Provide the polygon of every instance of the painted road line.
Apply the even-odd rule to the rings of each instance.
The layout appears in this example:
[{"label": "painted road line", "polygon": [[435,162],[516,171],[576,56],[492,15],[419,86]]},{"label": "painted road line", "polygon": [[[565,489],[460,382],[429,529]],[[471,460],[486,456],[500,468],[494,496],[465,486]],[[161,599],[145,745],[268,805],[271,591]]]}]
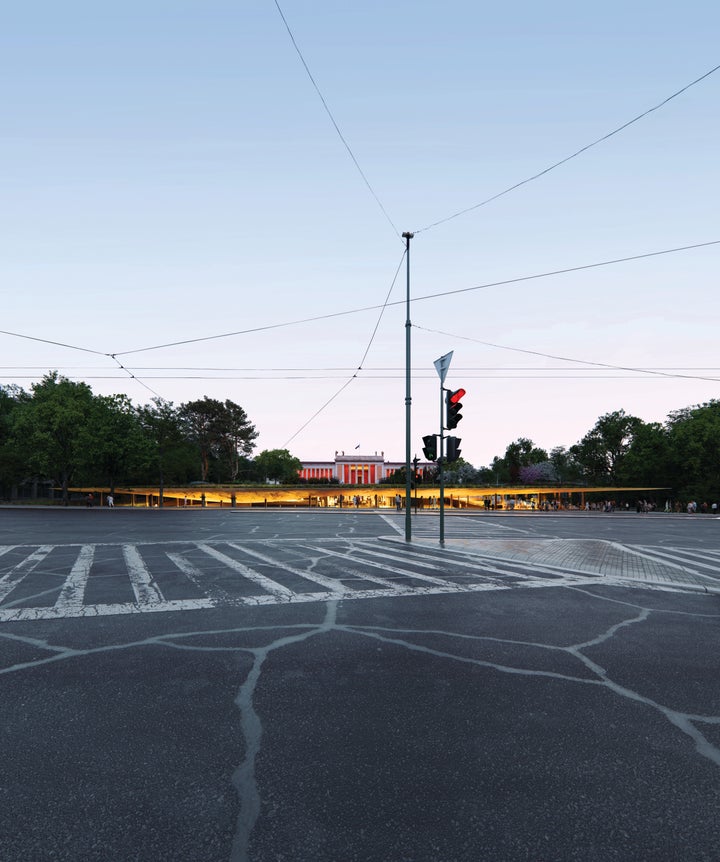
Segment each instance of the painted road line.
[{"label": "painted road line", "polygon": [[94,557],[94,545],[83,545],[71,571],[62,588],[55,605],[57,609],[68,612],[83,605],[85,591],[87,582]]},{"label": "painted road line", "polygon": [[687,574],[691,574],[696,577],[708,580],[716,583],[718,579],[698,571],[696,567],[709,569],[717,574],[720,570],[717,565],[711,566],[695,560],[689,560],[677,553],[673,554],[651,547],[617,545],[639,557],[645,558],[672,568],[679,569]]},{"label": "painted road line", "polygon": [[51,545],[43,545],[38,548],[31,554],[15,566],[5,575],[0,580],[0,602],[31,572],[43,561],[53,548]]},{"label": "painted road line", "polygon": [[[633,546],[647,553],[672,560],[682,565],[689,565],[707,569],[716,573],[720,573],[720,560],[714,559],[710,553],[703,551],[676,548],[665,546],[661,549],[649,546]],[[701,560],[714,560],[712,564]]]},{"label": "painted road line", "polygon": [[263,561],[282,568],[282,569],[324,587],[330,591],[340,593],[344,591],[342,585],[336,580],[311,571],[303,570],[284,563],[280,564],[268,556],[244,546],[233,543],[228,543],[230,547],[234,548]]},{"label": "painted road line", "polygon": [[[153,605],[128,602],[113,604],[84,605],[65,612],[54,607],[22,608],[0,608],[0,622],[30,621],[69,618],[78,618],[162,612],[190,611],[219,608],[212,598],[165,601]],[[290,599],[271,595],[262,595],[233,598],[232,604],[257,607],[281,604],[293,604],[347,600],[411,597],[466,592],[478,592],[508,590],[510,586],[487,583],[462,587],[452,584],[444,586],[412,587],[403,585],[394,587],[390,592],[386,589],[353,590],[347,589],[340,594],[336,592],[296,593]],[[579,579],[570,582],[574,585],[585,583]],[[528,586],[549,586],[545,582]]]},{"label": "painted road line", "polygon": [[212,600],[205,598],[165,601],[154,604],[147,604],[141,605],[134,602],[125,602],[113,604],[94,604],[82,605],[66,610],[60,609],[56,606],[50,607],[26,608],[0,608],[0,622],[7,622],[109,616],[129,614],[182,611],[201,610],[217,607]]},{"label": "painted road line", "polygon": [[157,605],[165,603],[165,599],[140,555],[135,545],[123,545],[123,552],[131,585],[136,597],[137,603],[142,606],[151,605]]},{"label": "painted road line", "polygon": [[[316,551],[324,556],[332,556],[351,561],[355,566],[359,563],[379,569],[423,582],[433,584],[439,586],[446,586],[452,583],[447,580],[392,566],[385,563],[379,563],[372,560],[359,559],[348,553],[343,553],[331,550],[327,548],[320,548],[310,545],[305,544],[304,547]],[[395,561],[397,558],[387,555],[387,559]],[[466,587],[462,586],[458,588],[461,592]]]},{"label": "painted road line", "polygon": [[292,598],[295,594],[294,592],[217,550],[211,546],[203,543],[198,543],[197,547],[208,555],[216,559],[254,583],[270,594],[280,598],[288,599]]},{"label": "painted road line", "polygon": [[178,553],[166,552],[167,556],[180,571],[200,590],[205,593],[207,597],[213,601],[215,605],[233,604],[235,599],[230,593],[214,584],[208,583],[206,575],[200,570]]}]

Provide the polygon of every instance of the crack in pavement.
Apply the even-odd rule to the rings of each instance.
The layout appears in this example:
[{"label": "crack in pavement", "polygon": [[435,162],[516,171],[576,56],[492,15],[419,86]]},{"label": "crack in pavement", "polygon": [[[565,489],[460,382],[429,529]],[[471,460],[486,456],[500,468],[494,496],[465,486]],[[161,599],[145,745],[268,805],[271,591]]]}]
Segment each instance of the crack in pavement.
[{"label": "crack in pavement", "polygon": [[[272,652],[293,646],[322,635],[337,633],[379,641],[416,653],[505,674],[545,679],[549,682],[597,687],[627,701],[635,702],[657,712],[692,743],[697,754],[720,768],[720,749],[701,732],[697,724],[720,725],[720,715],[701,715],[672,708],[614,680],[602,666],[585,654],[586,650],[608,643],[620,632],[630,627],[642,626],[656,614],[678,615],[691,618],[720,620],[720,615],[650,607],[598,594],[587,588],[560,583],[562,589],[581,593],[592,600],[617,604],[632,610],[633,615],[612,625],[592,638],[570,645],[552,644],[440,630],[342,624],[337,622],[338,598],[330,598],[326,603],[326,612],[322,623],[236,627],[167,633],[128,642],[79,649],[50,643],[46,640],[0,630],[0,638],[45,651],[47,655],[0,668],[0,676],[19,673],[53,663],[116,651],[152,646],[191,652],[229,652],[251,654],[252,664],[234,699],[239,715],[239,727],[245,747],[244,759],[233,769],[231,781],[236,791],[239,809],[230,855],[230,862],[248,862],[251,837],[262,808],[262,799],[256,772],[256,762],[262,746],[263,723],[255,708],[255,694],[262,679],[265,662]],[[570,656],[591,674],[587,677],[536,668],[463,655],[458,652],[430,647],[415,640],[419,636],[441,636],[460,641],[485,642],[545,650]],[[210,643],[188,643],[188,639],[211,641],[215,636],[277,633],[277,637],[265,645],[214,645]]]}]

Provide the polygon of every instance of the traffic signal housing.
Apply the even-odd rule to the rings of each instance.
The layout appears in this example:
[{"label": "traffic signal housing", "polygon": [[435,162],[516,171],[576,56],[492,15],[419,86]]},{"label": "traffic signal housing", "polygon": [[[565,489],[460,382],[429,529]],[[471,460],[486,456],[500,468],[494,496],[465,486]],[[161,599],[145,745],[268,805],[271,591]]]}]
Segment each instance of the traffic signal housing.
[{"label": "traffic signal housing", "polygon": [[427,461],[433,462],[437,460],[438,455],[437,450],[437,435],[428,435],[423,437],[423,453]]},{"label": "traffic signal housing", "polygon": [[449,430],[454,429],[458,425],[462,418],[462,406],[461,399],[466,395],[466,390],[461,388],[453,391],[449,390],[446,393],[446,420],[445,427]]},{"label": "traffic signal housing", "polygon": [[446,439],[446,462],[451,463],[457,461],[460,457],[461,453],[460,444],[462,439],[452,436],[448,436]]}]

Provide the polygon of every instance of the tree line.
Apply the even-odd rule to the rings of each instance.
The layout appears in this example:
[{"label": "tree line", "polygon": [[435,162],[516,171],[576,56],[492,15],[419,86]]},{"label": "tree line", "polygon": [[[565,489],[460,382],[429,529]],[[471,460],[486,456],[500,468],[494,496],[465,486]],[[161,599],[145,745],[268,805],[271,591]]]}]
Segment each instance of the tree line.
[{"label": "tree line", "polygon": [[72,381],[52,371],[27,392],[16,386],[0,387],[0,496],[9,500],[21,484],[50,482],[61,489],[63,499],[67,501],[70,486],[104,486],[114,492],[116,485],[154,485],[162,498],[163,489],[171,484],[185,485],[194,481],[219,483],[287,481],[297,476],[302,463],[285,450],[268,450],[251,459],[258,433],[242,407],[229,399],[222,401],[206,397],[176,406],[157,397],[148,405],[134,406],[126,395],[96,396],[86,383]]},{"label": "tree line", "polygon": [[595,486],[661,488],[658,497],[711,502],[720,500],[720,400],[711,401],[671,412],[664,422],[648,422],[619,410],[602,415],[580,441],[569,447],[558,446],[548,451],[536,446],[530,438],[521,437],[509,444],[503,456],[496,456],[488,466],[477,469],[461,460],[447,467],[450,482],[458,484]]},{"label": "tree line", "polygon": [[[7,500],[21,483],[49,481],[61,489],[65,500],[71,486],[102,486],[114,491],[116,486],[153,485],[162,497],[163,487],[194,482],[231,483],[298,482],[302,462],[285,450],[265,450],[252,457],[258,433],[242,407],[229,399],[222,401],[206,397],[180,404],[155,399],[143,406],[134,406],[126,395],[97,396],[86,383],[72,381],[52,371],[27,392],[16,386],[0,386],[0,495]],[[602,415],[580,441],[569,447],[557,446],[548,452],[523,436],[512,442],[488,466],[476,467],[461,459],[445,468],[447,485],[549,485],[662,487],[673,498],[713,502],[720,498],[720,401],[712,401],[671,412],[664,423],[646,422],[621,410]]]}]

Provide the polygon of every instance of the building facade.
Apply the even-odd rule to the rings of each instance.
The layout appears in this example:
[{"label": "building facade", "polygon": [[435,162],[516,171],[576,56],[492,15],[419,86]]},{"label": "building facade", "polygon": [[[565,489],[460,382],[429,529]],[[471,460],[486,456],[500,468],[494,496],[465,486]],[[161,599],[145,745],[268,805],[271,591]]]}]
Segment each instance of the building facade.
[{"label": "building facade", "polygon": [[[347,455],[343,452],[335,452],[334,461],[303,461],[303,466],[299,474],[301,478],[311,483],[315,481],[336,481],[340,484],[347,485],[372,485],[380,482],[399,469],[404,468],[405,463],[386,461],[383,452],[372,455]],[[423,474],[426,469],[435,466],[427,462],[420,462],[418,466],[418,473]]]}]

